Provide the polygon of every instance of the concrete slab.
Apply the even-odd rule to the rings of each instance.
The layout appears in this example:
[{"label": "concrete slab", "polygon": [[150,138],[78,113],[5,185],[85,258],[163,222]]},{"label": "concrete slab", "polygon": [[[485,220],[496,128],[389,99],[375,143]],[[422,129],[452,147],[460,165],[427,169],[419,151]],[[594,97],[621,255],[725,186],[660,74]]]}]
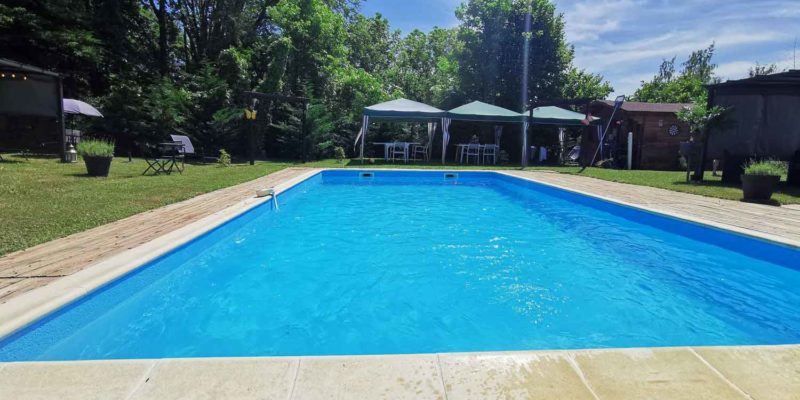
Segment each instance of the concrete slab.
[{"label": "concrete slab", "polygon": [[601,400],[615,399],[636,400],[692,400],[696,399],[715,400],[724,400],[747,399],[745,395],[733,387],[706,365],[688,349],[679,348],[669,349],[641,349],[631,350],[619,349],[611,351],[585,351],[575,353],[575,360],[580,370],[586,378],[588,384]]},{"label": "concrete slab", "polygon": [[130,400],[156,399],[160,400],[177,399],[288,399],[291,390],[298,362],[298,358],[228,358],[222,359],[203,358],[199,359],[177,359],[160,361],[131,396]]},{"label": "concrete slab", "polygon": [[320,357],[302,358],[300,365],[292,399],[314,400],[319,399],[429,399],[442,400],[446,398],[435,355],[400,355],[398,356]]},{"label": "concrete slab", "polygon": [[541,400],[552,399],[591,400],[595,398],[570,364],[567,352],[533,352],[532,353],[484,354],[440,354],[440,363],[445,385],[449,399],[530,399]]},{"label": "concrete slab", "polygon": [[724,376],[749,395],[756,399],[791,400],[800,400],[800,349],[796,346],[762,346],[760,347],[721,347],[695,348],[696,352]]},{"label": "concrete slab", "polygon": [[155,361],[104,361],[8,363],[0,371],[0,398],[19,400],[38,399],[79,400],[102,399],[125,399],[144,378],[153,365]]}]

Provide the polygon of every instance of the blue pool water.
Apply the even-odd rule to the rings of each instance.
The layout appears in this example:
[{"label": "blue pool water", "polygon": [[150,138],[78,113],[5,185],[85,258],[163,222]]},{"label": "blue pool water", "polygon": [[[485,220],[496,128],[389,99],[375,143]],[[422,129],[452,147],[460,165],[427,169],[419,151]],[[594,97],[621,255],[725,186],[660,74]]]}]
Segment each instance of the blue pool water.
[{"label": "blue pool water", "polygon": [[184,357],[364,354],[656,346],[800,343],[800,251],[644,212],[501,175],[489,173],[461,173],[449,180],[440,172],[374,172],[374,178],[360,178],[357,171],[325,171],[279,196],[279,210],[268,202],[30,326],[0,341],[0,361]]}]

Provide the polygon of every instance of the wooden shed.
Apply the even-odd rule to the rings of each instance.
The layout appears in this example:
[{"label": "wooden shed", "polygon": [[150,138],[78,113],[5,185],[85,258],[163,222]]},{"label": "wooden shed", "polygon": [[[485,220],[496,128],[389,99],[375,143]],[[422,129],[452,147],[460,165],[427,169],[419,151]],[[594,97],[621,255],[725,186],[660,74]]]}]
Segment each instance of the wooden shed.
[{"label": "wooden shed", "polygon": [[[629,131],[633,133],[633,157],[632,168],[637,169],[672,170],[680,169],[679,154],[680,142],[689,140],[688,126],[677,119],[676,113],[688,105],[677,103],[661,103],[625,102],[615,116],[605,140],[606,144],[603,149],[603,158],[614,158],[620,167],[626,165],[627,151],[627,139]],[[611,115],[614,105],[614,101],[597,101],[592,104],[592,115],[599,117],[606,122]],[[581,147],[593,152],[596,148],[597,138],[592,134],[584,138],[584,143],[592,143],[595,145]]]}]

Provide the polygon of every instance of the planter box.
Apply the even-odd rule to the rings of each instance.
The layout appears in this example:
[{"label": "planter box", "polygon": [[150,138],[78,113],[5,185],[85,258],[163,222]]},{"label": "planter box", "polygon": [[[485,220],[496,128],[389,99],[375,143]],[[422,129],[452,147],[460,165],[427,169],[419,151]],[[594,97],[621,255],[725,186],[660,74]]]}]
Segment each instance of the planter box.
[{"label": "planter box", "polygon": [[111,163],[114,157],[92,157],[84,156],[83,159],[85,163],[87,170],[88,175],[93,176],[108,176]]},{"label": "planter box", "polygon": [[743,193],[744,199],[749,200],[765,201],[770,199],[773,193],[774,188],[780,180],[780,176],[764,175],[751,175],[743,174],[741,177]]}]

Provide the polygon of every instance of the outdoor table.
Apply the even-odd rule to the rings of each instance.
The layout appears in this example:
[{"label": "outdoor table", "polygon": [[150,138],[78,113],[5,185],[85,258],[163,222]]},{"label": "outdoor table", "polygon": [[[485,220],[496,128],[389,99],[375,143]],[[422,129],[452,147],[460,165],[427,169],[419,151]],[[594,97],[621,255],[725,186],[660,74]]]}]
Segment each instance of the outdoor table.
[{"label": "outdoor table", "polygon": [[389,149],[395,144],[403,145],[405,150],[404,158],[404,162],[408,162],[408,150],[409,146],[421,144],[418,142],[373,142],[373,145],[384,145],[384,160],[389,162]]},{"label": "outdoor table", "polygon": [[[185,145],[181,142],[162,142],[157,145],[162,153],[160,165],[158,172],[163,172],[170,175],[174,168],[181,174],[184,168],[182,164],[183,162],[183,152]],[[177,163],[180,158],[181,164]]]}]

